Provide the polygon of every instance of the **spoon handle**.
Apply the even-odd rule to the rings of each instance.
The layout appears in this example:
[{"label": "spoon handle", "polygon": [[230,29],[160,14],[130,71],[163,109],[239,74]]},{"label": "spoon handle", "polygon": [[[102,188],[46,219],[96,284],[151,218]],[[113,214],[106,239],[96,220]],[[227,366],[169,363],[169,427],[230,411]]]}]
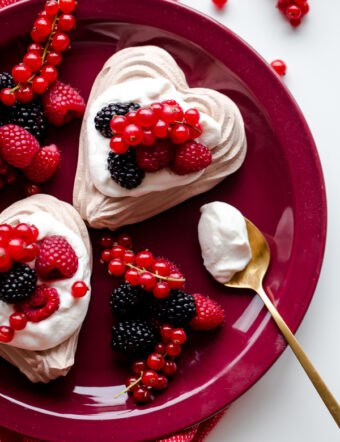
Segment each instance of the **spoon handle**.
[{"label": "spoon handle", "polygon": [[335,398],[330,391],[313,365],[305,353],[297,340],[271,301],[262,287],[257,292],[268,309],[280,330],[296,356],[306,373],[336,422],[340,429],[340,407]]}]

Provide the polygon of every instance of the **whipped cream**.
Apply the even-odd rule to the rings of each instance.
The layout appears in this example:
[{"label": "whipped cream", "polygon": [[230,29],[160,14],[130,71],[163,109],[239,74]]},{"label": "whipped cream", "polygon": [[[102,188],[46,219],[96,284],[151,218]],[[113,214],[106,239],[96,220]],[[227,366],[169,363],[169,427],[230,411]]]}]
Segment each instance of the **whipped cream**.
[{"label": "whipped cream", "polygon": [[[184,97],[173,85],[169,80],[162,78],[143,78],[145,79],[132,80],[111,86],[94,101],[90,108],[86,124],[88,139],[88,149],[90,172],[95,187],[104,195],[111,197],[138,197],[156,191],[161,191],[180,186],[184,186],[195,181],[203,174],[204,170],[191,174],[180,176],[165,168],[152,173],[146,173],[143,182],[136,188],[129,190],[122,187],[112,180],[108,168],[107,160],[110,150],[109,144],[110,140],[102,135],[95,127],[94,120],[98,111],[113,102],[134,102],[144,105],[173,98],[180,104],[184,111],[192,106],[184,101]],[[201,113],[200,123],[203,130],[201,136],[195,140],[211,149],[219,144],[221,136],[221,127],[215,120],[206,114]]]},{"label": "whipped cream", "polygon": [[[56,235],[63,236],[69,243],[77,254],[79,263],[77,271],[73,277],[61,280],[50,282],[38,279],[37,285],[44,284],[55,288],[58,292],[60,300],[59,309],[49,317],[37,323],[29,322],[23,330],[15,332],[14,338],[7,345],[24,349],[36,351],[52,348],[63,342],[71,336],[81,325],[86,315],[90,298],[90,289],[83,298],[74,298],[71,293],[71,288],[74,282],[79,281],[84,281],[89,288],[91,275],[90,264],[88,253],[82,238],[75,233],[48,213],[43,211],[28,215],[23,215],[17,220],[21,223],[34,224],[39,230],[39,235],[38,240],[42,240],[45,236]],[[0,301],[0,325],[4,325],[9,326],[9,317],[15,310],[13,305]]]},{"label": "whipped cream", "polygon": [[238,272],[244,269],[248,264],[252,258],[245,218],[236,208],[226,203],[216,201],[202,206],[200,210],[201,214],[198,226],[198,235],[205,267],[218,282],[225,284]]}]

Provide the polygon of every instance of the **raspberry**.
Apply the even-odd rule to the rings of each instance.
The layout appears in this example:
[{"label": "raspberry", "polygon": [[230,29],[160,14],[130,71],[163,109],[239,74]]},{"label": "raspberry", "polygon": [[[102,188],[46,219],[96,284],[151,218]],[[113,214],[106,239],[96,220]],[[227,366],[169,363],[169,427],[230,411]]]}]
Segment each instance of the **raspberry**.
[{"label": "raspberry", "polygon": [[39,276],[45,279],[71,278],[76,272],[78,268],[78,258],[74,250],[64,237],[55,235],[49,237],[44,239],[41,244],[39,254],[36,261],[36,270]]},{"label": "raspberry", "polygon": [[54,312],[58,310],[60,302],[59,296],[57,290],[53,288],[43,285],[37,288],[29,300],[16,304],[16,310],[22,313],[24,313],[28,321],[35,322],[39,322],[51,316]]},{"label": "raspberry", "polygon": [[58,80],[45,94],[43,97],[43,105],[47,119],[56,126],[62,126],[68,123],[75,118],[80,118],[83,116],[85,109],[85,102],[79,93],[69,85],[65,84]]},{"label": "raspberry", "polygon": [[33,135],[32,135],[25,129],[13,124],[8,124],[0,128],[0,151],[3,158],[10,164],[18,168],[24,168],[30,164],[34,156],[39,150],[39,143]]},{"label": "raspberry", "polygon": [[38,153],[34,157],[30,165],[24,168],[24,173],[26,177],[30,180],[35,183],[41,183],[46,181],[52,177],[56,173],[58,166],[60,162],[61,155],[59,150],[56,145],[53,144],[48,146],[42,147]]},{"label": "raspberry", "polygon": [[137,146],[136,151],[136,160],[139,167],[143,170],[147,172],[151,172],[156,171],[166,166],[170,165],[173,159],[175,149],[173,145],[167,140],[157,140],[156,143],[149,147],[142,145]]},{"label": "raspberry", "polygon": [[193,296],[195,300],[197,314],[189,323],[190,327],[196,330],[207,331],[214,329],[218,327],[223,324],[224,320],[224,312],[221,306],[211,299],[200,294],[194,294]]},{"label": "raspberry", "polygon": [[212,160],[212,156],[210,150],[205,146],[201,144],[197,143],[193,141],[190,141],[177,147],[174,163],[173,166],[173,171],[179,175],[183,175],[199,171],[206,168],[211,164]]}]

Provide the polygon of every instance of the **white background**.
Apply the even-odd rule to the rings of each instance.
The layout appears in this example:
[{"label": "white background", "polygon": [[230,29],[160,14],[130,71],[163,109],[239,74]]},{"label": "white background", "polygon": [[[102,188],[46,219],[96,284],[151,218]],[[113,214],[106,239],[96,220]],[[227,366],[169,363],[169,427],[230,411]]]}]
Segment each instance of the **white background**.
[{"label": "white background", "polygon": [[[239,35],[262,55],[268,62],[278,58],[285,60],[289,69],[283,80],[301,107],[315,139],[323,167],[326,184],[328,207],[328,235],[324,263],[315,295],[305,318],[297,333],[297,338],[335,396],[340,402],[340,288],[338,283],[340,274],[340,117],[340,0],[309,0],[311,9],[299,28],[294,30],[275,7],[277,0],[229,0],[223,11],[218,12],[210,0],[181,0],[186,4],[214,17]],[[234,403],[220,422],[208,437],[206,442],[340,442],[340,431],[291,351],[287,349],[265,376],[245,394]]]}]

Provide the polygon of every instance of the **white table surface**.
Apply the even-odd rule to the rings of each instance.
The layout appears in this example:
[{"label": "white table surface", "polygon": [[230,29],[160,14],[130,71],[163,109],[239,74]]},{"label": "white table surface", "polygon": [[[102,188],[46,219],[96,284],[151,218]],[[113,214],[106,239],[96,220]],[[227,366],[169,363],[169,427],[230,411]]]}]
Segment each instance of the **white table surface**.
[{"label": "white table surface", "polygon": [[[315,139],[321,160],[326,184],[328,207],[328,229],[326,249],[322,271],[314,297],[307,313],[297,333],[297,338],[335,396],[340,402],[340,290],[338,284],[340,273],[340,134],[340,60],[339,56],[340,42],[340,0],[309,0],[311,10],[299,28],[293,29],[276,8],[276,0],[230,0],[222,12],[217,11],[211,0],[180,0],[184,3],[214,17],[240,36],[262,55],[269,62],[278,58],[285,60],[288,68],[284,81],[301,107]],[[291,351],[287,349],[269,371],[245,394],[235,402],[207,439],[207,442],[340,442],[340,431]]]}]

